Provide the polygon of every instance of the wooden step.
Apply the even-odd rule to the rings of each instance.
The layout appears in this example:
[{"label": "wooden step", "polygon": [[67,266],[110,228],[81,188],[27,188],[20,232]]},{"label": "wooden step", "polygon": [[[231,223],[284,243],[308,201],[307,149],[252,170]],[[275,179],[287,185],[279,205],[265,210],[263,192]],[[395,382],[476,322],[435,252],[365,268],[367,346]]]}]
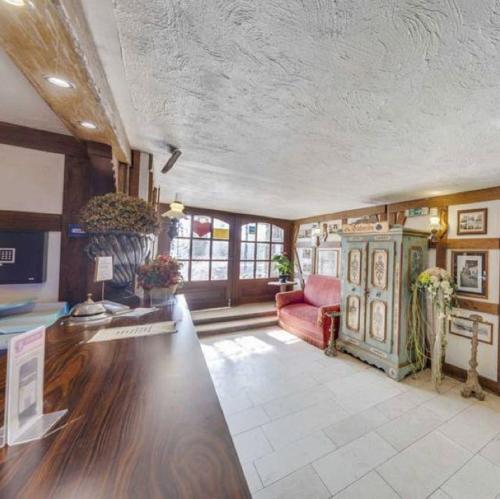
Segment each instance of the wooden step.
[{"label": "wooden step", "polygon": [[274,326],[278,324],[277,316],[268,316],[253,318],[249,318],[234,320],[226,320],[219,322],[214,322],[197,325],[195,327],[199,336],[217,335],[218,334],[231,333],[244,330],[265,327]]},{"label": "wooden step", "polygon": [[265,317],[276,317],[276,311],[274,307],[274,303],[253,307],[251,306],[231,307],[193,311],[192,316],[193,323],[197,325],[217,323],[234,321],[248,319],[253,319]]}]

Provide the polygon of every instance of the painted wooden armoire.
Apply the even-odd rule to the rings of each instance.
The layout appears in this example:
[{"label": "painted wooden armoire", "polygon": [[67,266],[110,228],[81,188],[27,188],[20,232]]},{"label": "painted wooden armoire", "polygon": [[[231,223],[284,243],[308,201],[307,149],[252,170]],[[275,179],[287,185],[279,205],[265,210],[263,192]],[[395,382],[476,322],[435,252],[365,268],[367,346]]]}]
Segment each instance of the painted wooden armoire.
[{"label": "painted wooden armoire", "polygon": [[384,233],[342,234],[342,278],[341,318],[339,336],[337,344],[338,348],[382,369],[393,379],[400,380],[412,371],[411,358],[407,350],[408,312],[411,294],[411,285],[422,270],[427,269],[428,251],[428,234],[397,226]]}]

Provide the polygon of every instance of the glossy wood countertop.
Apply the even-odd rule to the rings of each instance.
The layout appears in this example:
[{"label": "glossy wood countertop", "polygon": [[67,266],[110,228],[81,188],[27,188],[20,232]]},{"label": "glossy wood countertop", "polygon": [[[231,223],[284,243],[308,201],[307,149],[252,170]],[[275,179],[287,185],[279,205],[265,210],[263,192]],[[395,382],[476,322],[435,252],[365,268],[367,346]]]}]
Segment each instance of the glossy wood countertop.
[{"label": "glossy wood countertop", "polygon": [[[67,408],[69,412],[50,435],[39,441],[0,450],[0,498],[5,499],[67,499],[176,498],[197,499],[235,499],[251,497],[185,302],[181,295],[173,306],[150,314],[142,319],[120,318],[105,326],[87,328],[57,324],[47,330],[46,347],[44,412],[50,412]],[[178,321],[177,332],[150,337],[104,342],[86,343],[100,327],[153,322],[172,318]]]}]

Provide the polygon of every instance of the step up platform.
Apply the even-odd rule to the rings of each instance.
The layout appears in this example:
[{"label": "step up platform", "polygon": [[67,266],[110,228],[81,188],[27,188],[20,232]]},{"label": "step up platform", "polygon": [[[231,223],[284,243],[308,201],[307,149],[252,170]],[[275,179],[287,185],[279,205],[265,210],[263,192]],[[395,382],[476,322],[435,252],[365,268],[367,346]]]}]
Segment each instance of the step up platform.
[{"label": "step up platform", "polygon": [[214,309],[207,309],[192,312],[192,316],[198,335],[205,336],[218,334],[231,333],[243,330],[256,328],[273,326],[278,323],[275,307],[273,302],[269,302]]}]

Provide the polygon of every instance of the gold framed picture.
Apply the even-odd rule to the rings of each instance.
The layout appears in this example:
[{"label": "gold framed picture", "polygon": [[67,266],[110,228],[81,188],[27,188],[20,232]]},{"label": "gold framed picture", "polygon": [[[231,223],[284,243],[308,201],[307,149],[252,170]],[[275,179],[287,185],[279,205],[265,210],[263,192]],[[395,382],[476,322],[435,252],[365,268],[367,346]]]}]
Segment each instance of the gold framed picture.
[{"label": "gold framed picture", "polygon": [[487,233],[487,219],[488,209],[486,208],[479,209],[457,210],[457,235],[479,235]]}]

